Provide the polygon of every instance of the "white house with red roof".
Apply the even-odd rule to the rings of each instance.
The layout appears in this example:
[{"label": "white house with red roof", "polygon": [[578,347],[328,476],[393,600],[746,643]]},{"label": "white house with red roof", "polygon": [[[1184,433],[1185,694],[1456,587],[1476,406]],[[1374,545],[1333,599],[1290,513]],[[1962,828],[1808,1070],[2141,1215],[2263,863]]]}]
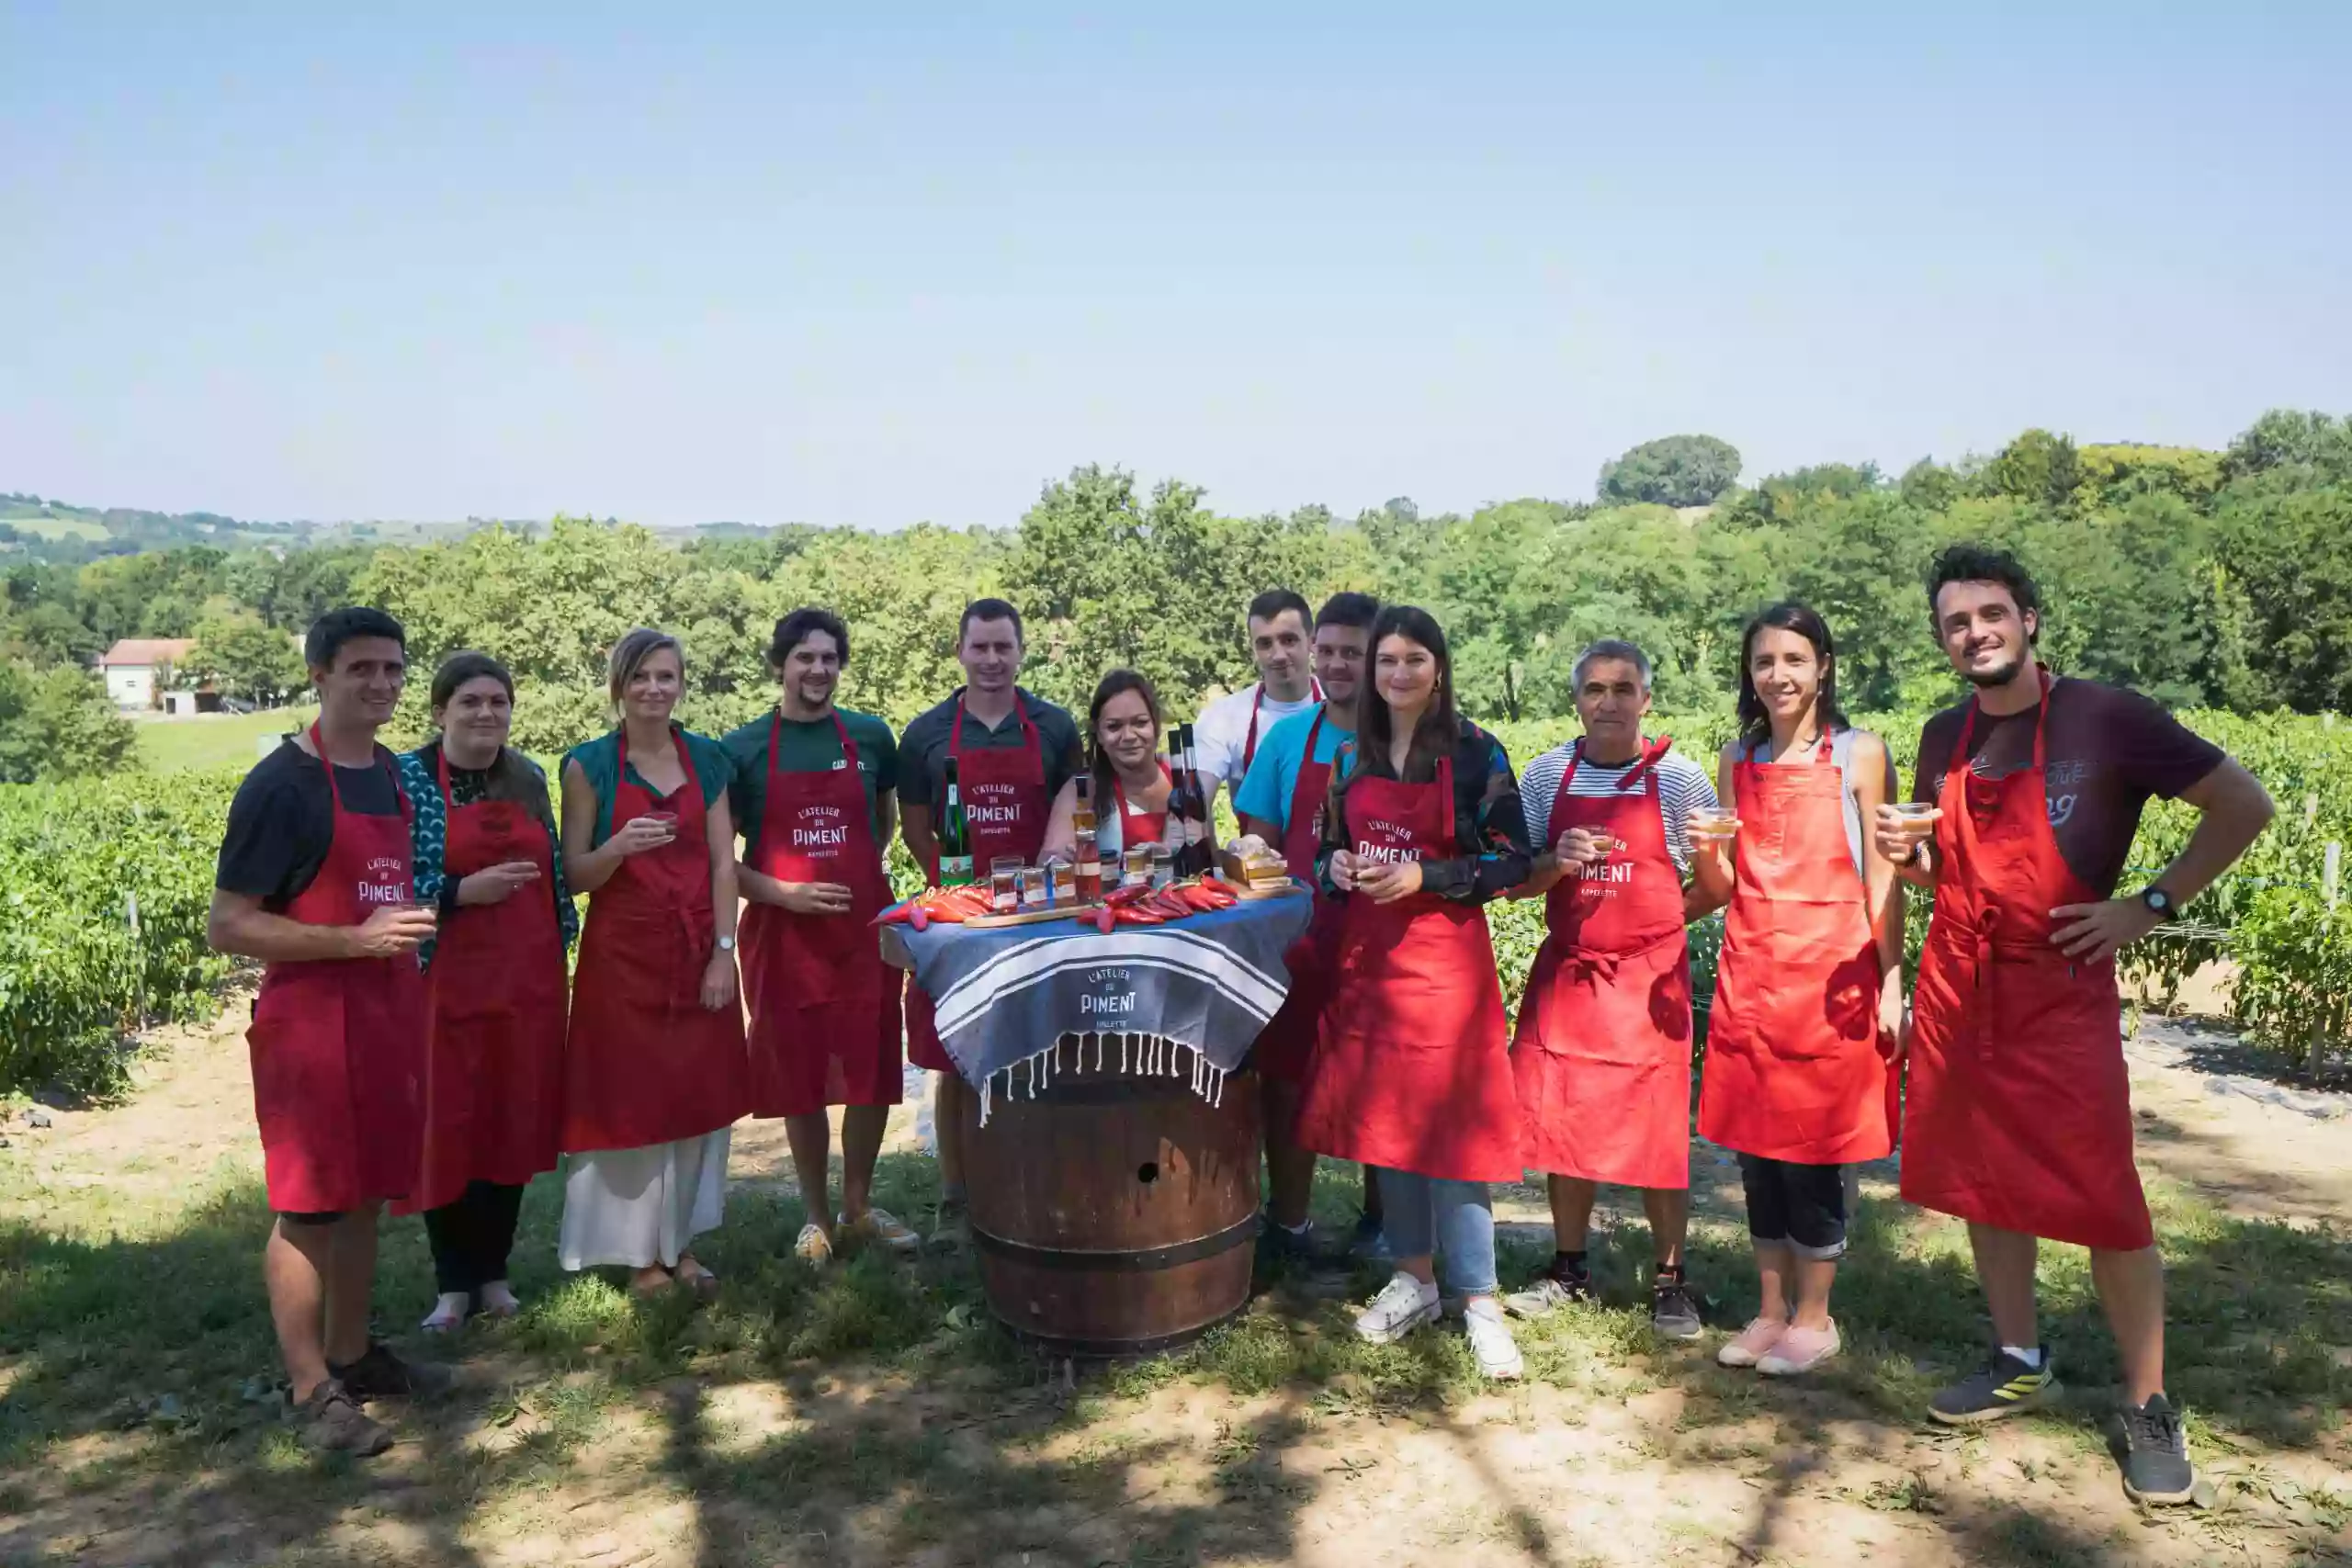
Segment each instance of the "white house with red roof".
[{"label": "white house with red roof", "polygon": [[193,638],[126,638],[118,641],[100,658],[99,668],[109,697],[119,710],[142,711],[161,706],[161,695],[171,667],[184,661],[196,644]]}]

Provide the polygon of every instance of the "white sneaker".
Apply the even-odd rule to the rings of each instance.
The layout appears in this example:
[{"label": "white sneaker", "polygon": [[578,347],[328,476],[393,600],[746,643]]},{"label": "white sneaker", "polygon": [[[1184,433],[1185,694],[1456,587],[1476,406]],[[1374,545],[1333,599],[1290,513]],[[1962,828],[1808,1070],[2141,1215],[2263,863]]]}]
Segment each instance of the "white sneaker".
[{"label": "white sneaker", "polygon": [[1355,1320],[1356,1333],[1368,1343],[1390,1344],[1440,1317],[1442,1294],[1434,1282],[1425,1283],[1400,1269]]},{"label": "white sneaker", "polygon": [[1467,1338],[1483,1374],[1492,1380],[1505,1381],[1520,1379],[1523,1372],[1523,1359],[1506,1324],[1502,1306],[1491,1297],[1482,1297],[1469,1303],[1464,1310],[1464,1319]]}]

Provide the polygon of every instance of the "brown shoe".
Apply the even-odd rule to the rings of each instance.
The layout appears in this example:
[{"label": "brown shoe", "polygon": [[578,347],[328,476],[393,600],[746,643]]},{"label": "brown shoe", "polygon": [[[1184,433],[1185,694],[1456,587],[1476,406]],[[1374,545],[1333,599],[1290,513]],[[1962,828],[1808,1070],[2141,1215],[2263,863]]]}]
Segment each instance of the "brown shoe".
[{"label": "brown shoe", "polygon": [[447,1391],[456,1380],[448,1368],[431,1362],[410,1361],[400,1357],[382,1342],[371,1342],[361,1359],[345,1366],[330,1363],[329,1371],[354,1400],[363,1403],[376,1399],[398,1397],[431,1398]]},{"label": "brown shoe", "polygon": [[393,1441],[390,1430],[366,1415],[344,1385],[332,1377],[316,1385],[311,1395],[290,1410],[288,1416],[303,1447],[316,1452],[348,1452],[364,1458],[381,1454]]}]

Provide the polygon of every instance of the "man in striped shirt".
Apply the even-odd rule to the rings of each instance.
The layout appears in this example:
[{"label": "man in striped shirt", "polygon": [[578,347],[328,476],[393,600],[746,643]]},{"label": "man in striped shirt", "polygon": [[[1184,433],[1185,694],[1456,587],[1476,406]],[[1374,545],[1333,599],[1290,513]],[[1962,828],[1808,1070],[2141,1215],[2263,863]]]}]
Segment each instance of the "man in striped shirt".
[{"label": "man in striped shirt", "polygon": [[1690,1075],[1692,1024],[1684,925],[1728,899],[1730,876],[1717,851],[1694,857],[1690,816],[1719,806],[1705,762],[1642,733],[1650,705],[1650,663],[1638,647],[1611,638],[1587,648],[1575,668],[1576,698],[1585,735],[1532,759],[1521,774],[1521,792],[1530,839],[1540,849],[1534,873],[1515,897],[1546,896],[1546,935],[1521,1003],[1512,1050],[1526,1162],[1545,1172],[1555,1232],[1555,1258],[1544,1278],[1505,1303],[1514,1314],[1531,1316],[1591,1295],[1586,1235],[1600,1183],[1639,1187],[1654,1241],[1653,1326],[1663,1337],[1687,1340],[1701,1333],[1700,1314],[1681,1267],[1689,1209]]}]

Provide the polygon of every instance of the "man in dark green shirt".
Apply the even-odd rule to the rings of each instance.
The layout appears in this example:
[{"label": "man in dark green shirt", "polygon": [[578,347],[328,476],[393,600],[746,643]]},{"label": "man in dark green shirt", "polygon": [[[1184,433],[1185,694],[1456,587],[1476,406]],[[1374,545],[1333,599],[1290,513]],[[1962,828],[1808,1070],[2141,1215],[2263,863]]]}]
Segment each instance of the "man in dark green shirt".
[{"label": "man in dark green shirt", "polygon": [[[1024,651],[1020,613],[1003,599],[985,598],[967,604],[960,622],[956,655],[967,682],[908,725],[900,743],[905,840],[911,855],[934,879],[939,857],[934,812],[944,804],[946,763],[952,750],[963,753],[958,787],[974,829],[973,849],[984,875],[991,854],[1017,854],[1033,863],[1042,844],[1049,807],[1066,781],[1085,767],[1076,723],[1069,712],[1023,690],[1016,683]],[[970,1089],[960,1078],[932,1025],[929,1000],[918,987],[909,988],[909,1058],[938,1075],[935,1113],[942,1185],[940,1239],[959,1240],[964,1227],[963,1118]]]},{"label": "man in dark green shirt", "polygon": [[[870,921],[891,900],[884,857],[895,823],[898,750],[886,721],[837,707],[833,698],[851,648],[847,626],[825,609],[803,606],[778,623],[767,658],[782,689],[775,709],[723,738],[732,772],[731,806],[743,838],[737,879],[750,907],[741,931],[754,1115],[784,1118],[807,1212],[795,1253],[816,1266],[831,1260],[840,1233],[903,1252],[920,1245],[910,1227],[870,1202],[871,1181],[891,1107],[902,1100],[902,976],[883,964]],[[842,1203],[837,1217],[830,1200],[828,1107],[844,1106]]]}]

